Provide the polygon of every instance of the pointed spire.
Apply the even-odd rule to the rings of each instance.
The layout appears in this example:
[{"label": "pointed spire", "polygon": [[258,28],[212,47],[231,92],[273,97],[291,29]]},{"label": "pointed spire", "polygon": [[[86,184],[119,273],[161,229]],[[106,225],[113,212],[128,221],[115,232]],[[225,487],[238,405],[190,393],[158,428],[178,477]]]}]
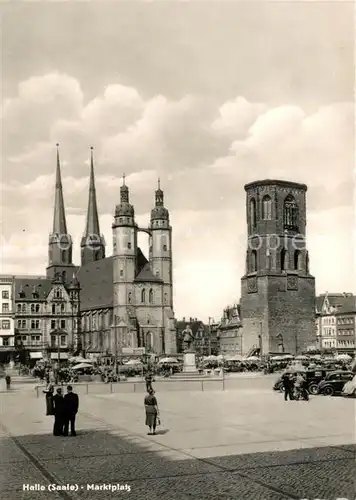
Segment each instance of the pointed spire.
[{"label": "pointed spire", "polygon": [[85,236],[96,235],[99,241],[100,236],[99,221],[97,205],[95,184],[94,167],[93,151],[93,147],[91,147],[90,173],[89,188],[89,193],[87,214]]},{"label": "pointed spire", "polygon": [[53,233],[58,233],[62,235],[67,234],[67,228],[65,214],[62,183],[61,176],[60,160],[59,155],[59,143],[56,144],[57,150],[57,163],[56,170],[55,193],[54,213],[53,224]]},{"label": "pointed spire", "polygon": [[158,188],[155,193],[155,203],[156,207],[163,207],[164,205],[164,195],[162,189],[161,191],[160,182],[160,178],[158,178]]},{"label": "pointed spire", "polygon": [[129,203],[129,190],[127,186],[126,185],[125,181],[126,177],[124,172],[123,177],[123,183],[120,189],[120,203]]}]

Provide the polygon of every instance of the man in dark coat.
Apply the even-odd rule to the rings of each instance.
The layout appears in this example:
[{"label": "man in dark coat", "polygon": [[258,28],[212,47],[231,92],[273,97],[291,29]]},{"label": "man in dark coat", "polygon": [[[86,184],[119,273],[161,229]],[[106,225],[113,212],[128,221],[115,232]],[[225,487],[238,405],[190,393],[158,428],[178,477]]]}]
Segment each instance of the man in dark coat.
[{"label": "man in dark coat", "polygon": [[69,426],[69,422],[70,424],[71,436],[76,436],[75,425],[75,421],[79,406],[79,398],[77,394],[73,392],[73,388],[69,385],[67,388],[67,393],[64,397],[65,416],[64,429],[64,435],[68,437]]},{"label": "man in dark coat", "polygon": [[54,421],[53,436],[59,436],[63,435],[63,428],[64,424],[65,412],[64,400],[61,388],[57,388],[55,396],[53,397],[54,415],[55,417]]},{"label": "man in dark coat", "polygon": [[288,395],[290,400],[294,400],[293,391],[293,385],[294,385],[292,380],[290,374],[286,373],[284,373],[282,377],[282,382],[284,389],[284,398],[286,402],[288,398]]}]

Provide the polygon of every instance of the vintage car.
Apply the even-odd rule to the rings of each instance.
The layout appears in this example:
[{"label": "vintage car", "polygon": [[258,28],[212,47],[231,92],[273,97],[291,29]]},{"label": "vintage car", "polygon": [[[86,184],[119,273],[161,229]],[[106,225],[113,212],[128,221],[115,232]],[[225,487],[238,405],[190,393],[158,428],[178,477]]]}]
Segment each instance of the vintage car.
[{"label": "vintage car", "polygon": [[[296,375],[300,372],[306,379],[309,394],[315,395],[318,394],[318,388],[319,382],[325,378],[331,371],[326,369],[320,368],[310,370],[302,370],[298,371],[294,370],[286,370],[285,374],[286,373],[292,375]],[[278,390],[283,391],[282,375],[276,382],[273,388],[274,390]]]},{"label": "vintage car", "polygon": [[329,396],[341,394],[345,384],[353,379],[354,375],[351,371],[339,370],[329,373],[325,378],[325,379],[320,382],[318,386],[318,394],[327,395]]},{"label": "vintage car", "polygon": [[343,387],[341,395],[345,397],[352,397],[356,398],[356,375],[354,375],[353,379],[347,382]]}]

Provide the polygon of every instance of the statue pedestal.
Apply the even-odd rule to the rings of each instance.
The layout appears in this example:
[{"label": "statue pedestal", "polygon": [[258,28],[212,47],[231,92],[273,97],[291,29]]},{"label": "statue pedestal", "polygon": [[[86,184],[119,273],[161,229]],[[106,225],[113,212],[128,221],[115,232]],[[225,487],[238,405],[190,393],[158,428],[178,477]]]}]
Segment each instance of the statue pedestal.
[{"label": "statue pedestal", "polygon": [[196,365],[196,354],[193,352],[188,352],[184,354],[183,365],[183,372],[186,373],[197,373],[198,371]]}]

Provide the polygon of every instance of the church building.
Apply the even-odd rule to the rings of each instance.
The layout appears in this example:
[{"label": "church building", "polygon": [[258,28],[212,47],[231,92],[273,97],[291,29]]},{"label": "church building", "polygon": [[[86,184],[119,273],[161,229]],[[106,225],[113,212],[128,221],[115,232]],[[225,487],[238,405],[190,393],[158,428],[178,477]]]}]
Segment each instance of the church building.
[{"label": "church building", "polygon": [[243,354],[262,353],[287,353],[294,354],[306,351],[308,346],[314,344],[316,336],[315,325],[315,278],[310,274],[309,263],[309,256],[306,245],[306,199],[307,185],[279,180],[262,180],[245,185],[248,236],[246,258],[246,270],[241,282],[241,317],[243,325]]},{"label": "church building", "polygon": [[[69,344],[88,353],[121,355],[133,351],[160,354],[176,353],[176,334],[173,307],[172,236],[168,210],[164,207],[164,196],[159,180],[149,224],[141,229],[136,222],[134,206],[130,202],[130,193],[124,177],[120,192],[120,200],[116,207],[112,226],[113,236],[113,256],[106,257],[105,240],[100,231],[96,195],[94,171],[93,147],[91,151],[89,185],[89,195],[85,229],[81,242],[81,264],[77,267],[73,262],[73,240],[67,229],[59,153],[57,146],[57,158],[53,225],[48,244],[48,264],[45,277],[41,277],[41,289],[47,291],[41,300],[51,302],[52,292],[62,286],[61,297],[72,297],[76,290],[75,301],[81,320],[75,323],[75,332],[71,326],[70,342],[62,343],[63,348]],[[52,315],[52,305],[42,307],[50,328],[41,331],[41,339],[36,337],[37,352],[41,346],[50,345],[58,334],[58,323]],[[15,278],[15,300],[23,301],[23,289],[38,290],[38,284],[30,276],[25,284]],[[147,260],[137,243],[139,231],[146,233],[149,240],[149,255]],[[43,323],[39,309],[36,313],[36,319]],[[63,327],[60,332],[63,338],[66,333]],[[74,310],[72,317],[78,316]],[[56,308],[53,313],[59,315]]]}]

